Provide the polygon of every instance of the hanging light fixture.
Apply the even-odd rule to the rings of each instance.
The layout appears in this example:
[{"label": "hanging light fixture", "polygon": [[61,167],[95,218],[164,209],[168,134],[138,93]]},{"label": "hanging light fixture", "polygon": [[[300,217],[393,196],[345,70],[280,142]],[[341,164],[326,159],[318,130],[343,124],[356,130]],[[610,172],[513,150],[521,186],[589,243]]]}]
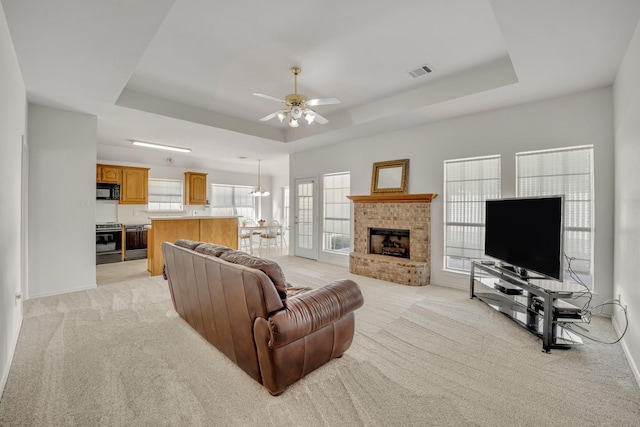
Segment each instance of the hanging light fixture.
[{"label": "hanging light fixture", "polygon": [[260,181],[261,181],[260,164],[261,160],[259,158],[258,161],[258,184],[256,188],[248,194],[253,197],[265,197],[270,195],[270,192],[261,188]]}]

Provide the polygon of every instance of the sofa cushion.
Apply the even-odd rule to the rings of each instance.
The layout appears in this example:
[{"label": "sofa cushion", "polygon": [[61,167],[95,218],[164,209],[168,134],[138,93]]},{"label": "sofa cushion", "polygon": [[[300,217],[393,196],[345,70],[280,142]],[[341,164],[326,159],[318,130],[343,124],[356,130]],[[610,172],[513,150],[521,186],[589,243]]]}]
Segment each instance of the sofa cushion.
[{"label": "sofa cushion", "polygon": [[195,251],[204,254],[218,257],[225,252],[233,250],[230,248],[225,246],[209,243],[203,243],[195,247]]},{"label": "sofa cushion", "polygon": [[202,244],[204,242],[190,240],[186,239],[181,239],[177,241],[176,241],[175,245],[178,246],[193,250],[198,246]]},{"label": "sofa cushion", "polygon": [[279,265],[275,261],[255,257],[241,251],[231,250],[223,253],[218,257],[221,259],[236,264],[260,270],[264,272],[272,281],[278,293],[283,301],[287,296],[287,284],[283,273]]}]

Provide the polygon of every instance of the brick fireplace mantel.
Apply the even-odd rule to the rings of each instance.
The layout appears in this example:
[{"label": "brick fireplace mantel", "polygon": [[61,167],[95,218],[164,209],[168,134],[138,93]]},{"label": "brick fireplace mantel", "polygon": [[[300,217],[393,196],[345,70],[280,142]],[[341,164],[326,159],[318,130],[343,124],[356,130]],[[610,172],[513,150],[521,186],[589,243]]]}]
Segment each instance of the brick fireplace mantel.
[{"label": "brick fireplace mantel", "polygon": [[[355,195],[347,196],[354,204],[354,250],[350,255],[350,272],[357,274],[407,285],[420,286],[428,284],[430,280],[430,203],[438,194],[376,194],[372,195]],[[369,253],[369,228],[401,229],[410,231],[410,255],[409,259]]]}]

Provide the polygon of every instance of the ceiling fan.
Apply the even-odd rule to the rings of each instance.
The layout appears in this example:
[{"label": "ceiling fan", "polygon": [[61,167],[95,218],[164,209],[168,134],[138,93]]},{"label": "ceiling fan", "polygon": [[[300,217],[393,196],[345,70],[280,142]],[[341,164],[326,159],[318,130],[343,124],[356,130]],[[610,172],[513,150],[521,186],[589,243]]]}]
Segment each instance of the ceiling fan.
[{"label": "ceiling fan", "polygon": [[297,93],[297,77],[301,70],[299,67],[292,67],[291,71],[294,75],[294,93],[286,95],[285,100],[261,93],[253,93],[253,95],[285,104],[283,109],[268,115],[260,119],[260,121],[267,121],[277,116],[282,123],[287,117],[289,125],[294,128],[299,126],[298,120],[302,118],[306,119],[309,125],[315,121],[320,124],[327,124],[328,120],[310,108],[321,105],[339,104],[341,102],[335,97],[330,98],[314,99],[309,100],[303,95]]}]

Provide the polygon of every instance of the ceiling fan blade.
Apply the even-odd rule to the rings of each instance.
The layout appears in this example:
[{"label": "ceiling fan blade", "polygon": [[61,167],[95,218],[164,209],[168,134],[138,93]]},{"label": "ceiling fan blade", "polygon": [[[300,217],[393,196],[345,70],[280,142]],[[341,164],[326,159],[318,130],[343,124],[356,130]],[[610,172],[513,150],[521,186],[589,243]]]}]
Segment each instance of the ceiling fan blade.
[{"label": "ceiling fan blade", "polygon": [[263,121],[267,121],[277,116],[280,112],[281,111],[277,111],[264,117],[258,120]]},{"label": "ceiling fan blade", "polygon": [[254,96],[256,96],[267,99],[275,101],[280,103],[284,103],[286,102],[282,99],[277,98],[272,96],[260,93],[253,93]]},{"label": "ceiling fan blade", "polygon": [[334,97],[330,98],[316,99],[313,99],[306,101],[306,105],[309,106],[327,105],[334,104],[339,104],[340,102],[341,101]]},{"label": "ceiling fan blade", "polygon": [[307,108],[306,113],[311,115],[314,117],[314,121],[319,124],[323,125],[329,122],[328,121],[328,120],[316,112],[310,109],[308,109]]}]

